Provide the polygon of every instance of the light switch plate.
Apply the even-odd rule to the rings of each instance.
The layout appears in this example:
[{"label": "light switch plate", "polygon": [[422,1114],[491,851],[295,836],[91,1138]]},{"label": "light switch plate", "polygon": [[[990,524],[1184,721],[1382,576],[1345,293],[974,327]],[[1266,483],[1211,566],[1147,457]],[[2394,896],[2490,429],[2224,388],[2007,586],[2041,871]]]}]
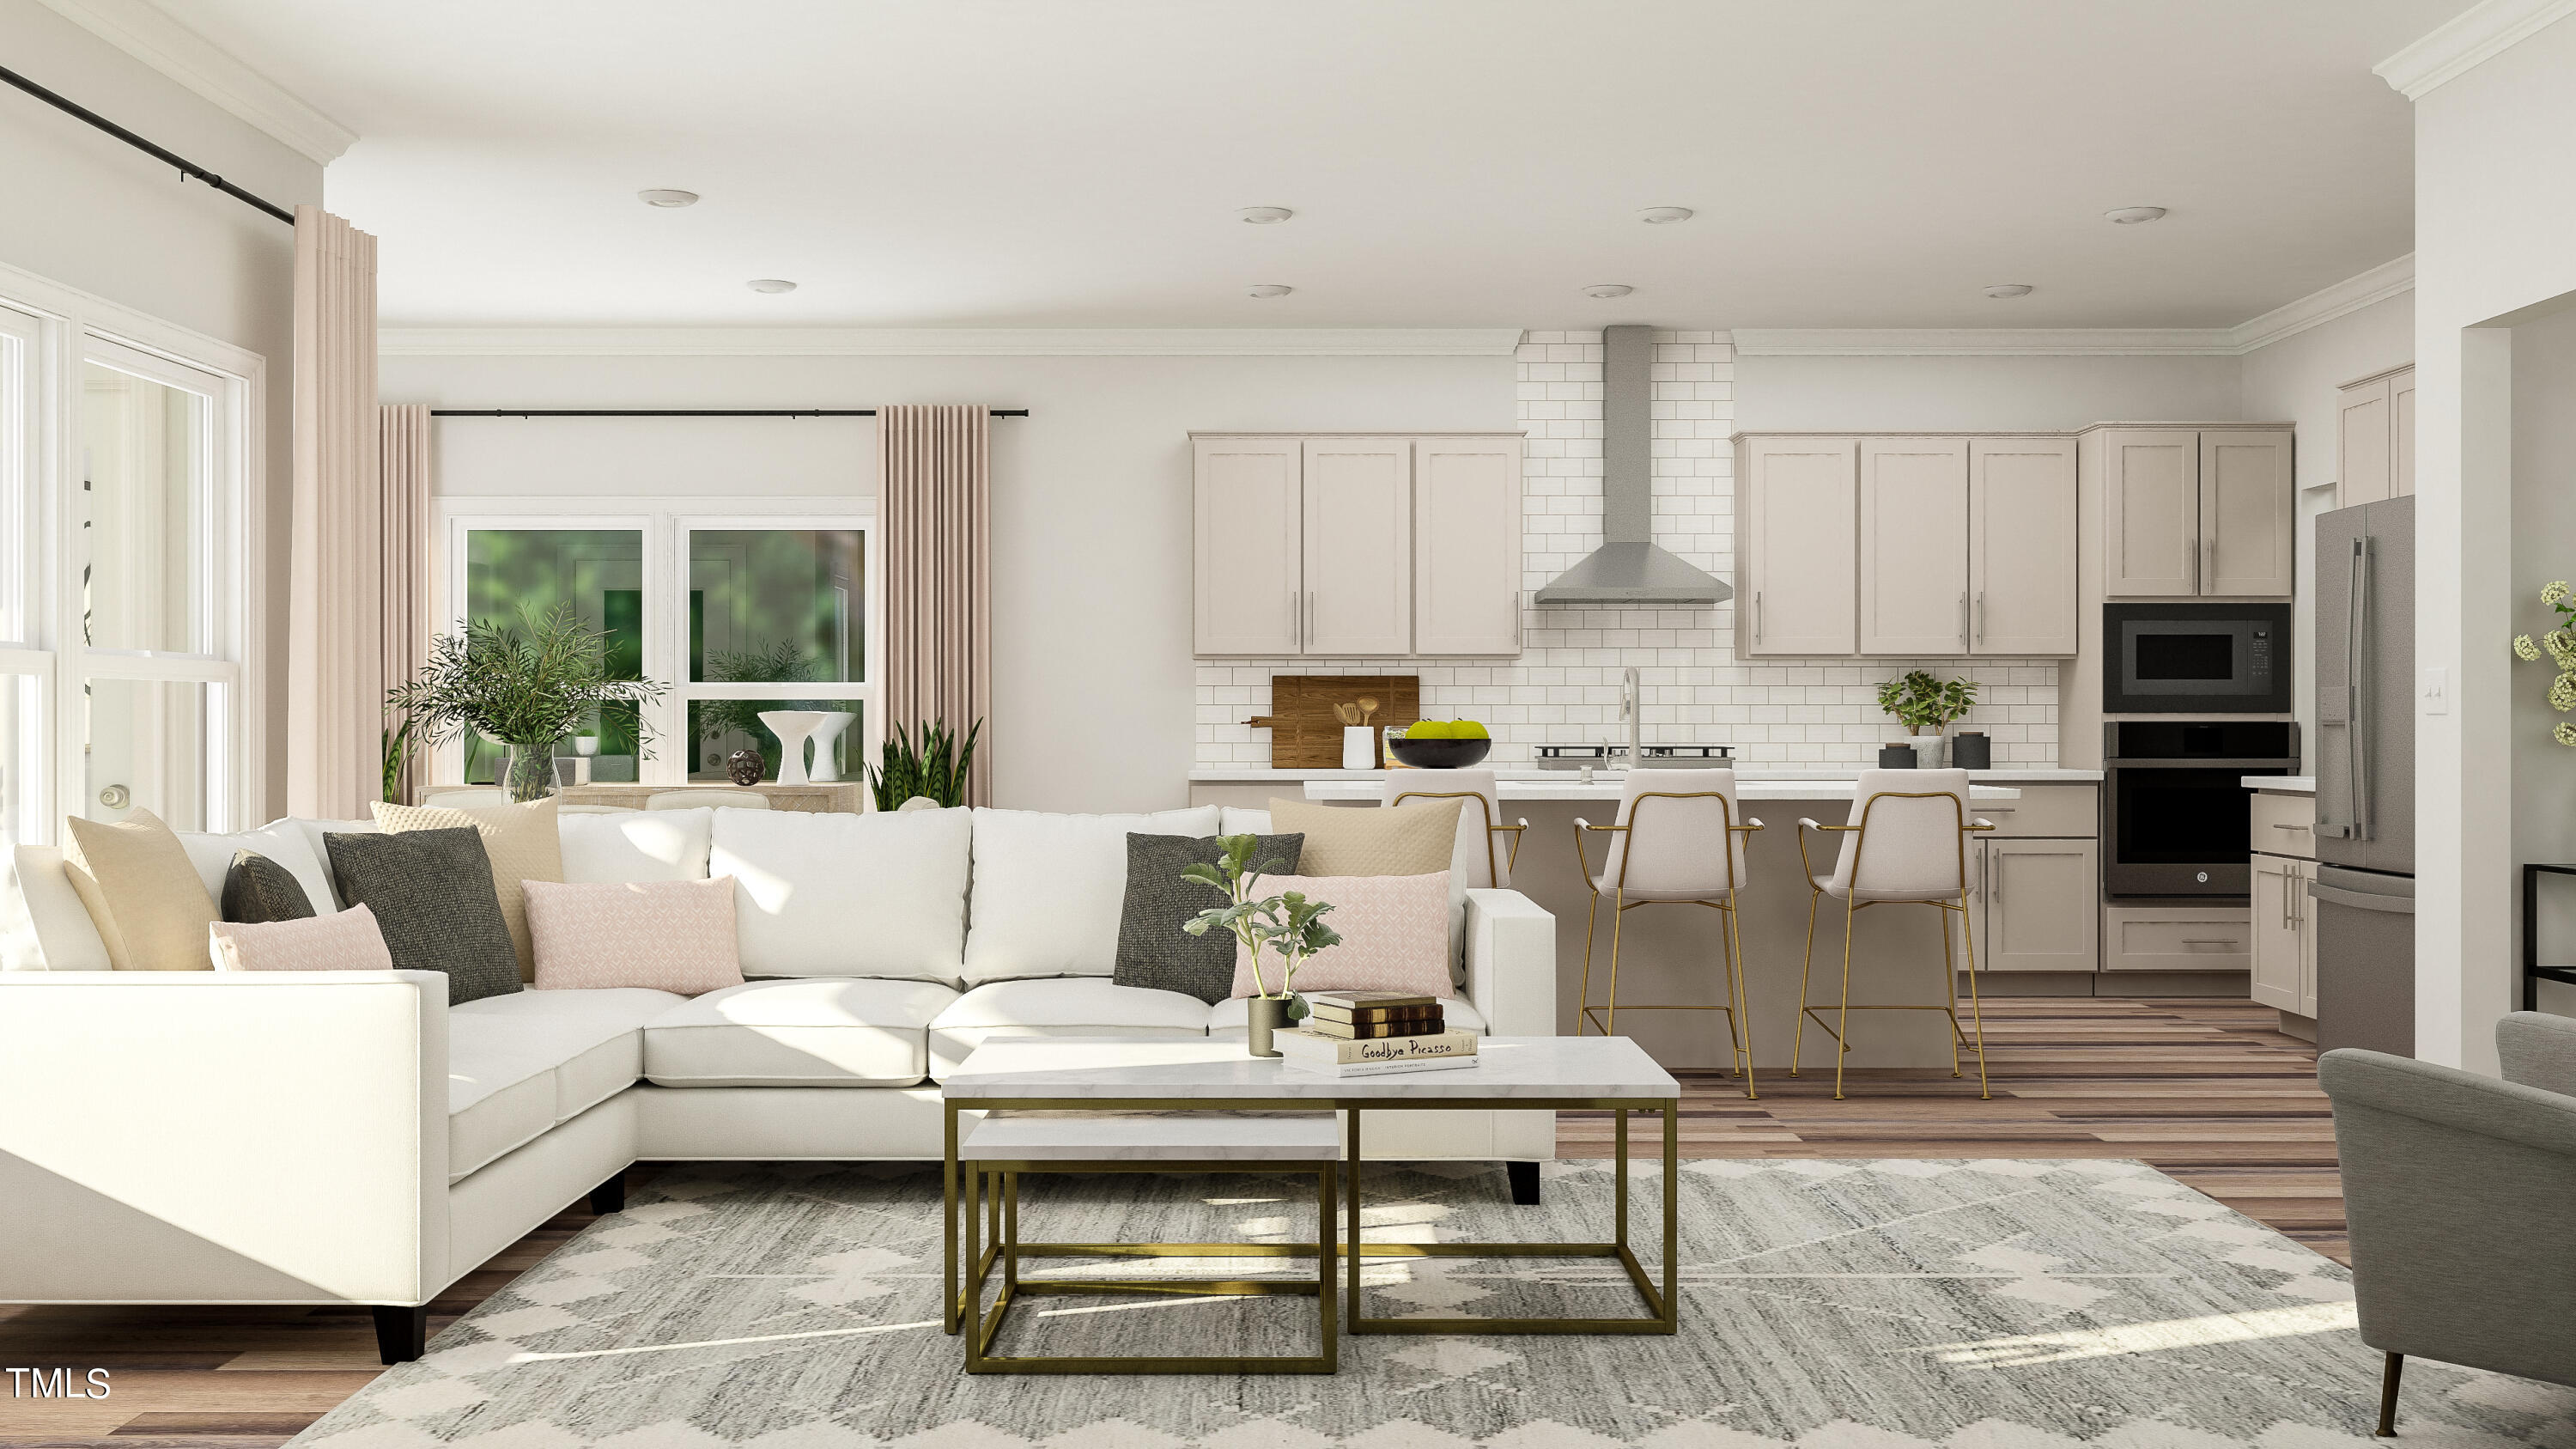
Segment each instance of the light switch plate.
[{"label": "light switch plate", "polygon": [[2419,696],[2422,713],[2429,716],[2445,715],[2448,711],[2447,667],[2426,667],[2422,672],[2422,681]]}]

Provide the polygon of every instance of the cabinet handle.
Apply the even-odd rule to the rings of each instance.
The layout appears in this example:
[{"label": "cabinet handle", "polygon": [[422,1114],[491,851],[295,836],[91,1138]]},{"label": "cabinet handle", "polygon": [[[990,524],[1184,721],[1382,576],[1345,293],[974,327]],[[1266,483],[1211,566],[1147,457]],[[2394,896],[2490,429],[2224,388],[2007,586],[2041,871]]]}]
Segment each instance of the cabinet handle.
[{"label": "cabinet handle", "polygon": [[1757,590],[1754,600],[1753,638],[1757,645],[1763,640],[1763,623],[1762,592]]},{"label": "cabinet handle", "polygon": [[1983,606],[1984,596],[1982,591],[1978,591],[1975,596],[1974,631],[1974,642],[1981,645],[1983,641]]},{"label": "cabinet handle", "polygon": [[1289,593],[1292,633],[1292,641],[1298,648],[1302,649],[1304,641],[1303,617],[1301,612],[1299,592],[1293,590]]},{"label": "cabinet handle", "polygon": [[2198,590],[2204,593],[2213,592],[2217,577],[2216,556],[2217,540],[2213,536],[2202,541],[2203,568],[2198,583]]},{"label": "cabinet handle", "polygon": [[2241,948],[2242,943],[2234,939],[2196,939],[2186,938],[2180,943],[2188,947],[2213,946],[2235,948]]},{"label": "cabinet handle", "polygon": [[1991,852],[1981,852],[1980,861],[1988,902],[2000,905],[2002,898],[2000,886],[2001,876],[1999,865],[1992,857]]},{"label": "cabinet handle", "polygon": [[1970,602],[1968,593],[1964,592],[1959,596],[1959,621],[1961,645],[1963,651],[1969,647],[1970,625]]}]

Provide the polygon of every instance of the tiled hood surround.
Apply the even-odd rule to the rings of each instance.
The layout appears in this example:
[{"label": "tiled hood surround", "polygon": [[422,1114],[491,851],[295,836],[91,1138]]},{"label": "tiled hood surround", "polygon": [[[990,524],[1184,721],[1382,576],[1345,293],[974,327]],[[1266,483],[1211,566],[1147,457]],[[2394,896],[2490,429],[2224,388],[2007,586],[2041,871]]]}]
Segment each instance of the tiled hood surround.
[{"label": "tiled hood surround", "polygon": [[[1271,674],[1418,673],[1426,715],[1479,718],[1495,734],[1494,765],[1528,765],[1539,743],[1583,743],[1625,738],[1618,711],[1622,669],[1641,670],[1648,742],[1725,742],[1749,765],[1867,765],[1896,727],[1875,703],[1876,683],[1914,666],[1980,683],[1981,701],[1963,723],[1992,736],[1997,766],[2048,766],[2057,763],[2057,660],[1736,660],[1732,602],[1700,608],[1525,607],[1525,650],[1519,659],[1316,659],[1200,661],[1196,670],[1196,765],[1267,765],[1269,736],[1240,722],[1268,710]],[[1528,332],[1517,352],[1518,416],[1525,430],[1524,587],[1535,592],[1602,545],[1601,333]],[[1733,346],[1724,332],[1657,331],[1653,369],[1653,536],[1656,543],[1722,580],[1734,575]]]}]

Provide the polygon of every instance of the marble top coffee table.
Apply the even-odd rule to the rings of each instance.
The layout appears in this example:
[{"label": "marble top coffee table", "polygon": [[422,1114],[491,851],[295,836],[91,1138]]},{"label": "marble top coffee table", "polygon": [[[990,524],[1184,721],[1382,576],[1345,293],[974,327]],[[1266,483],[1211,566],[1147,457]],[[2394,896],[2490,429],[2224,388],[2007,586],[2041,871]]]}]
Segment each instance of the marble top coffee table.
[{"label": "marble top coffee table", "polygon": [[[993,1041],[978,1048],[944,1081],[946,1233],[944,1319],[947,1332],[960,1333],[968,1309],[960,1281],[960,1214],[979,1211],[971,1178],[961,1194],[959,1114],[963,1111],[1117,1110],[1128,1111],[1338,1110],[1345,1114],[1348,1330],[1354,1334],[1675,1333],[1678,1325],[1677,1256],[1678,1083],[1626,1037],[1485,1037],[1476,1068],[1338,1079],[1290,1070],[1281,1059],[1252,1058],[1236,1041],[1045,1038]],[[1361,1243],[1358,1180],[1365,1111],[1384,1110],[1609,1110],[1615,1114],[1615,1230],[1610,1242]],[[1607,1256],[1620,1262],[1650,1313],[1626,1318],[1368,1318],[1362,1311],[1362,1258],[1427,1257]],[[1660,1284],[1631,1249],[1628,1222],[1628,1113],[1661,1112],[1663,1130],[1663,1228]],[[1240,1253],[1241,1245],[1160,1244],[1178,1257]],[[964,1266],[978,1292],[990,1269],[989,1254]],[[1074,1253],[1086,1245],[1049,1245]]]}]

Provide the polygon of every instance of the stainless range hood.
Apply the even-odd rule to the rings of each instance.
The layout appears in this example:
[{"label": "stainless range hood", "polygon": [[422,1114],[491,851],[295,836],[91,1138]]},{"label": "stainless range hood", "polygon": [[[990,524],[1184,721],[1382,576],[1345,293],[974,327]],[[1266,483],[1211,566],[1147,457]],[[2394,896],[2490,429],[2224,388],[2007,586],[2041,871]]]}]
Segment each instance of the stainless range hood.
[{"label": "stainless range hood", "polygon": [[1730,586],[1650,542],[1652,329],[1645,326],[1615,326],[1604,329],[1603,376],[1604,545],[1536,594],[1537,605],[1710,605],[1732,598]]}]

